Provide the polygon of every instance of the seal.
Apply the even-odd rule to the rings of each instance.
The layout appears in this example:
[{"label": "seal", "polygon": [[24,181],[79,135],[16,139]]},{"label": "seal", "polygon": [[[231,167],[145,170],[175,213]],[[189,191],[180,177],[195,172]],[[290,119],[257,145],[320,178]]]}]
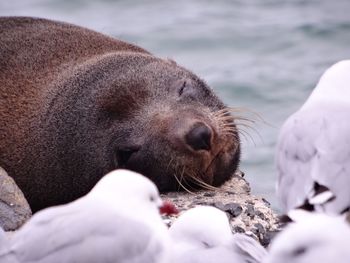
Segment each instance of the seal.
[{"label": "seal", "polygon": [[200,78],[171,60],[158,58],[139,47],[81,27],[65,23],[36,18],[20,17],[1,17],[0,25],[0,164],[14,179],[25,195],[34,212],[45,207],[69,202],[87,193],[103,175],[117,168],[129,169],[143,174],[152,180],[162,192],[198,186],[218,186],[228,179],[238,166],[240,157],[240,142],[234,110],[227,107]]}]

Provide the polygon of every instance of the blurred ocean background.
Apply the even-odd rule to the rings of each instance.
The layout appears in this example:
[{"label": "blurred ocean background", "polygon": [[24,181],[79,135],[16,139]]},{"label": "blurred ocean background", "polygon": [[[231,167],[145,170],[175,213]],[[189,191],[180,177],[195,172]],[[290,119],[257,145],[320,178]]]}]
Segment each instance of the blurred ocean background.
[{"label": "blurred ocean background", "polygon": [[161,57],[169,57],[191,70],[207,82],[224,101],[227,105],[248,108],[260,114],[266,123],[259,122],[255,127],[259,134],[248,130],[254,140],[242,138],[243,153],[241,168],[251,185],[253,193],[261,195],[271,202],[274,208],[279,209],[274,194],[276,172],[274,161],[275,146],[279,129],[287,117],[301,106],[317,83],[324,70],[337,61],[350,58],[350,0],[216,0],[179,0],[175,1],[107,0],[0,0],[0,16],[35,16],[64,21],[87,27],[138,45]]}]

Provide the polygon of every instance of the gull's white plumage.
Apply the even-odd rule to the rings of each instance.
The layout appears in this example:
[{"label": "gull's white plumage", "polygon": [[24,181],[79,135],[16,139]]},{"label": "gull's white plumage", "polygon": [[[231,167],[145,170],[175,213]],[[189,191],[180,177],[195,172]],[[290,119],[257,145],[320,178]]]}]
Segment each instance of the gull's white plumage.
[{"label": "gull's white plumage", "polygon": [[0,250],[1,252],[1,248],[5,247],[6,245],[7,247],[8,241],[8,240],[5,232],[0,226]]},{"label": "gull's white plumage", "polygon": [[0,249],[0,262],[36,262],[40,263],[71,262],[82,262],[86,263],[93,262],[167,262],[169,242],[167,230],[158,212],[158,207],[162,203],[157,188],[151,181],[139,174],[125,170],[116,170],[104,176],[87,195],[69,204],[50,208],[41,211],[34,215],[11,239],[9,248]]},{"label": "gull's white plumage", "polygon": [[268,255],[264,261],[264,263],[317,263],[329,263],[333,262],[342,263],[348,263],[350,258],[350,252],[349,248],[350,238],[350,227],[343,216],[332,216],[315,212],[303,217],[302,220],[290,224],[273,240],[269,250]]},{"label": "gull's white plumage", "polygon": [[[315,203],[315,210],[330,213],[339,213],[350,206],[350,154],[350,124],[349,120],[350,112],[350,59],[335,64],[324,73],[315,89],[302,107],[287,120],[281,129],[278,141],[276,157],[278,171],[277,194],[284,213],[307,203]],[[315,199],[315,188],[317,184],[326,187],[335,198],[331,199],[329,194]],[[322,198],[326,201],[321,202]]]},{"label": "gull's white plumage", "polygon": [[207,206],[199,206],[185,212],[175,221],[169,230],[173,245],[172,252],[174,262],[190,263],[228,263],[232,262],[239,263],[257,263],[262,261],[266,253],[265,249],[253,239],[243,234],[232,234],[228,218],[224,212],[213,207]]}]

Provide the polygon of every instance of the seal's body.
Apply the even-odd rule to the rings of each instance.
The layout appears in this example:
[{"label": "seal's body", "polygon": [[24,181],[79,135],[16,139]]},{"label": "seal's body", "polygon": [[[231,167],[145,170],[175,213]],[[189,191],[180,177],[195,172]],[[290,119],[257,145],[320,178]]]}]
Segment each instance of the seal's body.
[{"label": "seal's body", "polygon": [[157,58],[141,48],[77,26],[43,19],[7,17],[0,19],[0,163],[15,180],[24,193],[34,211],[47,206],[68,202],[87,193],[104,174],[116,168],[125,168],[141,172],[155,182],[161,191],[177,190],[180,182],[198,181],[217,186],[225,181],[237,168],[240,152],[239,138],[234,120],[224,105],[213,93],[207,85],[192,73],[171,61]]}]

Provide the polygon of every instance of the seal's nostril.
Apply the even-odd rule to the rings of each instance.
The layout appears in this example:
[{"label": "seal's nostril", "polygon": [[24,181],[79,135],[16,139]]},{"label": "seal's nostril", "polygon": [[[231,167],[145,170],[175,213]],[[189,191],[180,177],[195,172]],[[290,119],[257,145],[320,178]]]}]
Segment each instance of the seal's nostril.
[{"label": "seal's nostril", "polygon": [[205,125],[204,124],[200,124],[191,130],[186,134],[186,140],[187,144],[197,151],[198,150],[208,150],[208,152],[211,148],[211,141],[212,133],[210,129]]}]

